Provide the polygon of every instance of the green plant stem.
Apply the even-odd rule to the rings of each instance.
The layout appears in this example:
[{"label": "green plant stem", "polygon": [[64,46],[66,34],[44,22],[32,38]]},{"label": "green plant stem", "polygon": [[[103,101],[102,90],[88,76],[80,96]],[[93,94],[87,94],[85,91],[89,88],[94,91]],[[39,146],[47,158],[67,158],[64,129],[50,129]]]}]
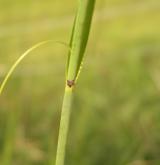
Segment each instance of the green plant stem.
[{"label": "green plant stem", "polygon": [[66,144],[67,140],[67,136],[68,132],[69,124],[71,109],[73,97],[73,87],[71,88],[67,86],[67,83],[66,85],[63,101],[61,116],[60,127],[59,132],[58,143],[56,159],[56,165],[62,165],[64,164],[65,152]]},{"label": "green plant stem", "polygon": [[71,110],[73,95],[73,89],[77,79],[80,69],[84,55],[88,39],[93,14],[95,2],[97,0],[79,0],[78,3],[78,9],[74,23],[73,27],[72,32],[70,43],[71,50],[68,57],[67,67],[66,84],[65,92],[64,97],[61,116],[60,126],[57,151],[56,160],[56,164],[54,165],[64,165],[66,147],[67,137]]}]

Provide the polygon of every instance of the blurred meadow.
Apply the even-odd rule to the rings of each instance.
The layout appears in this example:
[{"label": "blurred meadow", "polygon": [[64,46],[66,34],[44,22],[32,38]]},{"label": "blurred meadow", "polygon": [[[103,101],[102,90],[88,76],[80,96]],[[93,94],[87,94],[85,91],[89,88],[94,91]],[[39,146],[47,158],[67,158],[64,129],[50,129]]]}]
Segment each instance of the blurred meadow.
[{"label": "blurred meadow", "polygon": [[[69,134],[67,146],[66,165],[160,165],[160,49],[160,0],[97,0],[93,23],[85,58],[83,70],[76,87]],[[17,68],[0,98],[0,165],[49,165],[51,161],[55,161],[56,150],[61,107],[63,95],[65,78],[65,66],[68,50],[63,46],[57,44],[49,43],[32,52]],[[9,69],[16,59],[26,50],[34,44],[40,41],[51,39],[61,41],[68,43],[70,37],[73,21],[77,6],[77,0],[58,1],[54,0],[0,0],[0,83]],[[13,159],[8,164],[3,162],[7,156]]]}]

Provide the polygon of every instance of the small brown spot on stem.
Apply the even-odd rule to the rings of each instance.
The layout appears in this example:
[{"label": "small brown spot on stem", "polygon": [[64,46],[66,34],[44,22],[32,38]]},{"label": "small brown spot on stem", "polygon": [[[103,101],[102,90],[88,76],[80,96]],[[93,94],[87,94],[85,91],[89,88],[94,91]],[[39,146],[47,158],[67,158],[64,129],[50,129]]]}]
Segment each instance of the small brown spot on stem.
[{"label": "small brown spot on stem", "polygon": [[67,80],[67,84],[70,88],[75,85],[75,84],[74,80]]}]

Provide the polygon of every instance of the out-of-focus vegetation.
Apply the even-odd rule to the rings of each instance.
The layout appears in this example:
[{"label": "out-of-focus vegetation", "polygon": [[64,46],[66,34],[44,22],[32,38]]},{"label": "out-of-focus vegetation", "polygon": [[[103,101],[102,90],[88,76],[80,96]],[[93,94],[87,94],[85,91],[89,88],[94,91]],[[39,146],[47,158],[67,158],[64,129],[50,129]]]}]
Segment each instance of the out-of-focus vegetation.
[{"label": "out-of-focus vegetation", "polygon": [[[159,0],[141,0],[137,1],[121,0],[97,0],[96,9],[91,35],[86,53],[87,55],[84,64],[83,72],[76,87],[75,103],[72,112],[71,124],[67,148],[67,155],[66,164],[73,165],[160,165],[160,159],[160,79],[159,75],[160,69],[160,4]],[[63,47],[52,44],[48,44],[33,52],[18,68],[10,80],[3,94],[0,99],[0,150],[1,160],[6,156],[12,156],[12,165],[47,165],[51,159],[55,159],[56,148],[60,114],[63,92],[65,76],[65,64],[67,51]],[[20,54],[37,42],[48,39],[53,39],[68,42],[70,37],[71,30],[76,9],[76,1],[72,0],[65,1],[45,0],[47,1],[37,0],[33,1],[29,0],[0,0],[0,80],[2,81],[7,71]]]}]

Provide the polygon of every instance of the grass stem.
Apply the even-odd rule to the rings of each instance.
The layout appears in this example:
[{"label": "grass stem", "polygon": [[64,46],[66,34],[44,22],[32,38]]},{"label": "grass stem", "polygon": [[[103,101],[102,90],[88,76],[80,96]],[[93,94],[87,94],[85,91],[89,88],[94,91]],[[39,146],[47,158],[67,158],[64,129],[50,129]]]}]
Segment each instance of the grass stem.
[{"label": "grass stem", "polygon": [[68,57],[67,65],[66,86],[65,90],[63,103],[61,115],[60,127],[59,134],[57,151],[56,160],[56,165],[64,165],[65,156],[66,148],[67,137],[69,125],[70,116],[72,104],[73,96],[73,91],[77,78],[79,74],[83,59],[88,39],[94,9],[95,1],[96,0],[79,0],[78,3],[78,10],[75,18],[71,36],[70,43],[71,50]]},{"label": "grass stem", "polygon": [[56,161],[56,165],[62,165],[64,164],[65,152],[67,137],[69,125],[70,116],[72,103],[73,97],[73,88],[68,87],[68,85],[66,85],[64,97],[63,102],[61,116],[60,126],[58,142],[57,153]]}]

